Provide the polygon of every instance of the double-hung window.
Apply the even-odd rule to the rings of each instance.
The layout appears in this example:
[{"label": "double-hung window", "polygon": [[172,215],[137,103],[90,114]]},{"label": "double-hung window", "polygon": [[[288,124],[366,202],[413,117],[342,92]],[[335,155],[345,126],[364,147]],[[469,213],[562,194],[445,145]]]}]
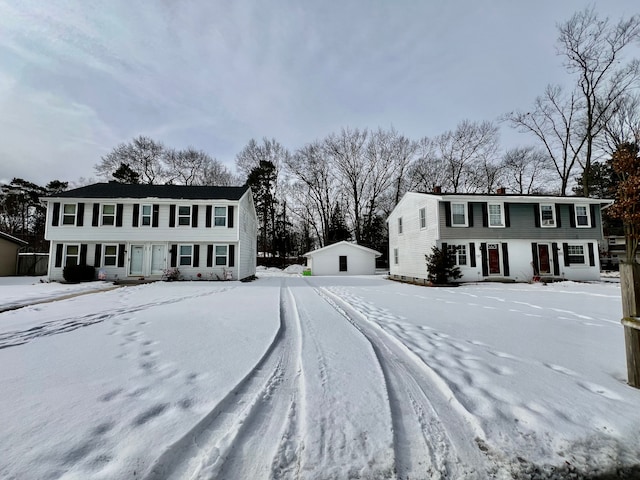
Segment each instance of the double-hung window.
[{"label": "double-hung window", "polygon": [[590,227],[590,218],[588,205],[575,205],[575,216],[576,226],[580,228],[581,227]]},{"label": "double-hung window", "polygon": [[191,206],[179,206],[178,209],[178,225],[183,226],[189,226],[191,223]]},{"label": "double-hung window", "polygon": [[399,261],[399,257],[398,248],[395,248],[393,252],[394,254],[394,264],[397,265],[398,265]]},{"label": "double-hung window", "polygon": [[540,225],[543,227],[556,227],[555,210],[554,205],[548,204],[540,204]]},{"label": "double-hung window", "polygon": [[215,245],[215,266],[227,266],[228,249],[227,245]]},{"label": "double-hung window", "polygon": [[503,211],[503,204],[493,204],[489,203],[488,206],[488,219],[489,227],[504,227],[505,225]]},{"label": "double-hung window", "polygon": [[403,222],[402,217],[399,217],[398,220],[398,234],[402,234],[403,232]]},{"label": "double-hung window", "polygon": [[467,245],[448,245],[448,252],[453,258],[456,265],[462,266],[467,265]]},{"label": "double-hung window", "polygon": [[115,225],[115,220],[116,206],[113,204],[103,204],[102,207],[102,226],[111,226]]},{"label": "double-hung window", "polygon": [[193,245],[179,245],[179,266],[192,266]]},{"label": "double-hung window", "polygon": [[583,245],[568,245],[567,248],[568,258],[569,264],[586,264],[585,256],[584,247]]},{"label": "double-hung window", "polygon": [[419,216],[420,228],[422,229],[426,228],[426,210],[425,208],[421,208],[420,210],[419,208]]},{"label": "double-hung window", "polygon": [[80,247],[77,245],[66,245],[65,254],[65,266],[75,266],[79,264],[79,255]]},{"label": "double-hung window", "polygon": [[452,214],[451,222],[452,226],[467,226],[466,205],[465,203],[451,203],[451,216]]},{"label": "double-hung window", "polygon": [[143,226],[150,226],[152,223],[152,206],[150,205],[142,205],[141,210],[140,224]]},{"label": "double-hung window", "polygon": [[75,225],[76,221],[76,204],[64,204],[63,208],[62,225]]},{"label": "double-hung window", "polygon": [[214,226],[226,226],[227,209],[223,205],[222,207],[218,206],[214,207]]},{"label": "double-hung window", "polygon": [[105,266],[117,266],[118,245],[105,245],[104,249],[103,264]]}]

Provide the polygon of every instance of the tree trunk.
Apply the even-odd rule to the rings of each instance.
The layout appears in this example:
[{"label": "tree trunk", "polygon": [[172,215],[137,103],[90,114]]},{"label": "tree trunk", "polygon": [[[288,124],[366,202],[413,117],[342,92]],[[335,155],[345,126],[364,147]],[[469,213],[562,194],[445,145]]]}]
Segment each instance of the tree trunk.
[{"label": "tree trunk", "polygon": [[624,326],[626,356],[627,360],[628,384],[636,388],[640,388],[640,317],[640,284],[640,264],[635,263],[620,263],[620,269],[621,291],[622,299],[623,317],[622,322]]}]

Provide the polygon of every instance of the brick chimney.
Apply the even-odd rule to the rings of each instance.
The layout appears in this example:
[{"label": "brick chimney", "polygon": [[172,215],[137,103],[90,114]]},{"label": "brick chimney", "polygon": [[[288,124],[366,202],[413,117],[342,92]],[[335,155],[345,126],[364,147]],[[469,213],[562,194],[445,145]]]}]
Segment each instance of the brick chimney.
[{"label": "brick chimney", "polygon": [[433,191],[432,193],[436,194],[440,194],[442,193],[441,186],[435,186],[433,187]]},{"label": "brick chimney", "polygon": [[506,193],[506,188],[504,187],[499,187],[496,192],[499,195],[505,195]]}]

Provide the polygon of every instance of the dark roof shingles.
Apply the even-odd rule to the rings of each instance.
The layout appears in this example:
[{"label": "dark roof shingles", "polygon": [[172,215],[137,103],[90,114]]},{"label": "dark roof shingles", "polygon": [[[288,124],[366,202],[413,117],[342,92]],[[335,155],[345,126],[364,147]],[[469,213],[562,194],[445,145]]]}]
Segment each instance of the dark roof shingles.
[{"label": "dark roof shingles", "polygon": [[239,200],[249,188],[245,185],[241,187],[213,186],[156,185],[138,184],[126,184],[112,182],[108,183],[97,183],[59,193],[55,197],[72,198],[156,198],[179,199],[212,199]]}]

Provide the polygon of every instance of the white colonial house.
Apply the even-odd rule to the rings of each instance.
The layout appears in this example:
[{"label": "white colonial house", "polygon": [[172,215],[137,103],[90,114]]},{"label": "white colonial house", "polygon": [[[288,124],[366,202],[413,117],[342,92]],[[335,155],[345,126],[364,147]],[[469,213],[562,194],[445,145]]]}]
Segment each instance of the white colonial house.
[{"label": "white colonial house", "polygon": [[175,185],[139,185],[110,182],[94,184],[63,192],[54,197],[47,198],[47,218],[45,238],[50,241],[49,279],[62,280],[64,266],[80,264],[92,265],[108,279],[147,278],[161,278],[165,270],[177,268],[184,279],[243,279],[256,274],[257,220],[250,187],[179,186]]},{"label": "white colonial house", "polygon": [[580,281],[596,280],[600,279],[599,246],[603,241],[601,210],[612,203],[608,200],[574,197],[505,194],[503,189],[499,189],[497,194],[407,193],[388,217],[390,272],[392,278],[423,283],[427,278],[425,255],[431,253],[433,245],[453,253],[462,275],[458,282],[479,281],[497,279],[525,282],[534,279],[564,279]]},{"label": "white colonial house", "polygon": [[375,259],[381,256],[381,253],[363,246],[353,243],[345,241],[341,241],[304,254],[307,260],[307,267],[311,269],[312,275],[373,275],[375,272]]}]

